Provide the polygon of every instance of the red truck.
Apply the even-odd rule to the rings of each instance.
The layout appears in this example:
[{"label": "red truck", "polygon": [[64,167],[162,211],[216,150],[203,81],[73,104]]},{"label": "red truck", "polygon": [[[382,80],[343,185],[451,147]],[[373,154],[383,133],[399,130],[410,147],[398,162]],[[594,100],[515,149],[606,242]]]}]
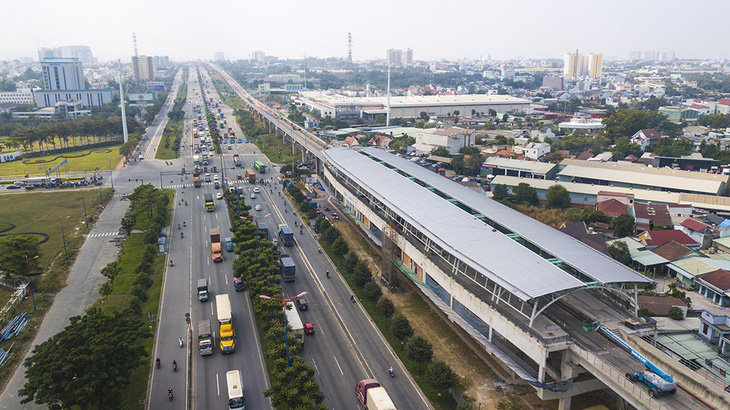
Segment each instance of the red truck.
[{"label": "red truck", "polygon": [[355,387],[355,391],[358,399],[363,408],[370,410],[397,410],[387,393],[377,380],[373,379],[366,379],[358,382]]},{"label": "red truck", "polygon": [[245,176],[249,183],[255,183],[256,179],[256,175],[254,171],[251,169],[246,169],[245,172]]},{"label": "red truck", "polygon": [[223,262],[222,250],[220,240],[220,233],[218,228],[214,228],[210,230],[211,246],[212,257],[214,262]]},{"label": "red truck", "polygon": [[194,172],[193,175],[193,179],[194,187],[198,188],[201,187],[201,183],[200,176],[198,172]]}]

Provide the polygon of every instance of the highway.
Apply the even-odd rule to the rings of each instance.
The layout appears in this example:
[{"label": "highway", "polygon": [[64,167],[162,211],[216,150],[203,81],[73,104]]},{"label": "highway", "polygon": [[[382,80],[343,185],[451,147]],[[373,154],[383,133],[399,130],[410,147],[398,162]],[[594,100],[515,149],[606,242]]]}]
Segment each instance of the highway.
[{"label": "highway", "polygon": [[[259,182],[252,186],[245,184],[247,203],[252,206],[261,205],[261,211],[250,210],[255,217],[271,214],[262,220],[269,226],[269,238],[274,237],[278,224],[286,222],[295,232],[295,246],[281,249],[295,261],[297,274],[295,282],[281,282],[284,296],[292,296],[306,290],[309,310],[300,313],[303,323],[313,322],[316,334],[306,337],[303,358],[315,369],[316,379],[326,397],[325,404],[330,408],[353,408],[357,402],[354,392],[354,386],[358,380],[374,376],[384,385],[398,408],[430,408],[429,404],[393,355],[389,347],[359,304],[350,302],[350,290],[325,255],[317,252],[318,245],[310,230],[304,229],[301,234],[294,224],[300,225],[301,219],[293,214],[291,204],[280,194],[282,186],[278,183],[265,189]],[[255,145],[246,143],[243,136],[243,144],[232,144],[232,151],[224,144],[224,160],[227,176],[237,180],[236,175],[241,174],[257,160],[265,163],[269,169],[275,169]],[[232,109],[223,105],[222,111],[237,137],[244,135],[232,118]],[[203,69],[203,80],[215,102],[219,100],[217,92]],[[270,171],[263,175],[257,173],[257,177],[277,181],[277,173]],[[232,154],[239,154],[243,163],[242,168],[235,168],[232,159]],[[248,195],[257,187],[262,191],[252,201]],[[388,377],[387,368],[394,367],[398,376],[393,378]],[[331,278],[326,278],[325,271],[331,271]],[[248,391],[253,395],[257,392],[247,386]]]}]

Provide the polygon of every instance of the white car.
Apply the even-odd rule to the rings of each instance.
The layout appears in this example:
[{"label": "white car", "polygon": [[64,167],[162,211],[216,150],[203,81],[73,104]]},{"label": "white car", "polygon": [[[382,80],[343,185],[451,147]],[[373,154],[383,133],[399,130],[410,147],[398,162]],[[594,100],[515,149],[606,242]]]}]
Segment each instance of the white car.
[{"label": "white car", "polygon": [[223,199],[223,197],[222,193],[219,192],[218,194],[217,192],[216,199],[219,200]]},{"label": "white car", "polygon": [[217,175],[214,175],[214,181],[218,181],[219,179],[219,175],[215,174]]},{"label": "white car", "polygon": [[255,199],[256,197],[255,193],[251,193],[250,196],[251,199]]},{"label": "white car", "polygon": [[253,190],[254,193],[259,193],[260,191],[261,190],[257,187],[254,187]]},{"label": "white car", "polygon": [[257,204],[255,207],[256,212],[257,211],[261,211],[262,209],[261,205]]}]

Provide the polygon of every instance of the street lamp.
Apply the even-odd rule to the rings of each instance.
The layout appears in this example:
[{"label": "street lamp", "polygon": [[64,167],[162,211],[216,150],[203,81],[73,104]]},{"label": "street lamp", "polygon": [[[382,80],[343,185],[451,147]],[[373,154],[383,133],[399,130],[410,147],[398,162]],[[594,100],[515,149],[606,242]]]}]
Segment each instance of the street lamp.
[{"label": "street lamp", "polygon": [[82,189],[82,197],[84,208],[85,217],[85,221],[87,229],[89,228],[88,219],[87,210],[85,202],[85,194]]},{"label": "street lamp", "polygon": [[[295,296],[288,298],[278,298],[272,297],[265,295],[259,295],[260,298],[268,300],[272,300],[282,302],[285,310],[288,302],[290,302],[295,299],[304,296],[308,293],[305,291]],[[287,367],[291,366],[290,365],[289,357],[288,338],[288,334],[286,314],[285,312],[285,341],[287,360]]]},{"label": "street lamp", "polygon": [[[258,220],[261,219],[265,218],[271,215],[270,213],[260,217],[254,217],[253,219],[256,229],[256,236],[255,234],[256,240],[256,255],[257,265],[258,263]],[[247,220],[249,218],[239,216],[240,220],[241,219]],[[239,200],[239,208],[240,206],[240,198]]]},{"label": "street lamp", "polygon": [[67,246],[66,248],[65,236],[62,223],[64,219],[67,219],[71,217],[69,216],[68,216],[64,218],[60,216],[59,217],[61,229],[62,237],[64,248],[65,261],[68,261]]},{"label": "street lamp", "polygon": [[29,283],[34,309],[34,311],[37,311],[36,303],[35,302],[33,289],[32,284],[32,279],[29,273],[28,260],[33,260],[39,258],[39,255],[29,258],[28,259],[26,255],[25,261],[26,275],[29,279]]}]

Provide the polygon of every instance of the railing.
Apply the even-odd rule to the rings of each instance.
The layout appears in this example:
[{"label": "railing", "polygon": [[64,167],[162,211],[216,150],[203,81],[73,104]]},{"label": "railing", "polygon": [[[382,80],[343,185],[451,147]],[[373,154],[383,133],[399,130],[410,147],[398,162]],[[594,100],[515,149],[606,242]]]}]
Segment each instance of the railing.
[{"label": "railing", "polygon": [[649,395],[647,390],[635,384],[625,377],[625,373],[619,371],[605,362],[597,356],[575,345],[571,346],[571,352],[575,353],[596,370],[614,382],[625,392],[630,394],[641,403],[652,409],[671,409]]}]

